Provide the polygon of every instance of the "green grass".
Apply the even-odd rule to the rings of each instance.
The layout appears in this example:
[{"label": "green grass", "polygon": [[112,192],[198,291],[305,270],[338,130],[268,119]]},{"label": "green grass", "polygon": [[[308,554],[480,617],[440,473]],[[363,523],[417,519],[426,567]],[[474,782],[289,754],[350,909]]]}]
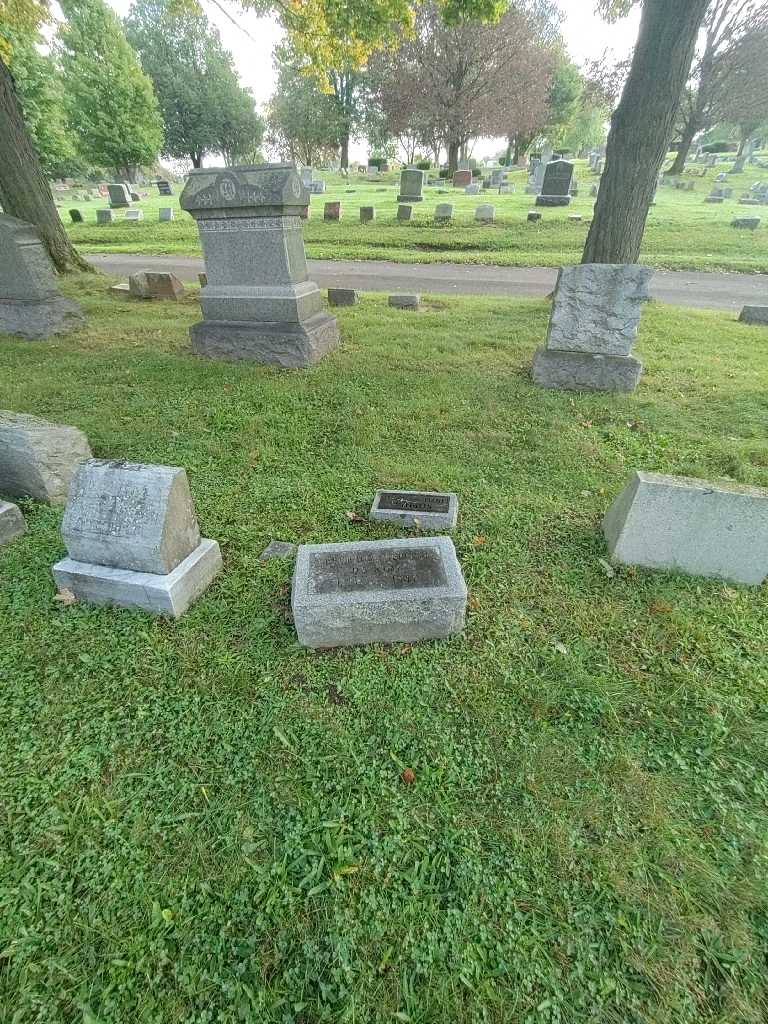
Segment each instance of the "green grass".
[{"label": "green grass", "polygon": [[[768,485],[768,329],[740,326],[725,314],[648,306],[638,347],[647,371],[635,396],[580,396],[534,390],[528,368],[548,321],[545,302],[449,298],[414,313],[389,310],[379,296],[340,312],[343,345],[308,372],[206,362],[189,355],[187,329],[199,316],[194,298],[179,306],[110,302],[101,279],[68,282],[88,312],[85,330],[47,343],[0,341],[0,405],[74,424],[88,432],[96,455],[185,465],[204,533],[222,543],[226,571],[182,620],[173,624],[134,612],[56,603],[50,569],[61,553],[60,510],[26,501],[29,533],[0,552],[0,1019],[15,1024],[233,1024],[237,1022],[479,1024],[662,1024],[761,1024],[768,1013],[768,602],[766,590],[625,568],[606,574],[599,518],[634,466]],[[271,537],[306,543],[396,536],[393,528],[360,522],[378,485],[456,490],[462,503],[455,541],[471,594],[467,631],[445,642],[312,653],[298,647],[288,616],[291,564],[257,560]]]},{"label": "green grass", "polygon": [[[375,259],[422,263],[437,262],[480,263],[519,266],[557,266],[580,261],[594,202],[589,193],[591,184],[598,179],[579,161],[580,194],[568,208],[544,210],[542,223],[529,224],[525,217],[535,198],[524,194],[525,172],[513,172],[516,194],[468,196],[460,189],[429,187],[410,224],[399,224],[396,219],[397,174],[390,174],[380,183],[321,174],[329,182],[326,195],[311,197],[311,218],[303,227],[308,257],[328,259]],[[760,169],[751,167],[742,175],[728,176],[736,198],[717,206],[702,202],[712,187],[716,170],[710,170],[706,179],[694,178],[698,190],[692,194],[661,187],[649,217],[642,256],[643,261],[658,268],[768,273],[768,231],[764,225],[755,232],[734,229],[730,226],[734,213],[761,212],[761,208],[739,207],[737,197],[760,176]],[[125,223],[119,210],[116,224],[97,227],[95,209],[105,202],[77,204],[63,201],[62,214],[68,220],[67,208],[75,204],[83,211],[88,223],[69,226],[73,238],[84,251],[198,255],[198,234],[192,218],[178,209],[175,222],[159,224],[156,217],[159,206],[178,205],[178,198],[157,197],[151,187],[151,196],[141,202],[146,219],[142,224]],[[476,227],[473,218],[477,205],[490,201],[496,208],[496,224]],[[436,204],[448,201],[455,205],[454,223],[438,227],[432,222]],[[340,223],[325,223],[322,218],[324,202],[341,199],[344,217]],[[372,204],[378,209],[376,222],[359,224],[359,206]],[[580,224],[567,221],[570,213],[580,213],[585,219]]]}]

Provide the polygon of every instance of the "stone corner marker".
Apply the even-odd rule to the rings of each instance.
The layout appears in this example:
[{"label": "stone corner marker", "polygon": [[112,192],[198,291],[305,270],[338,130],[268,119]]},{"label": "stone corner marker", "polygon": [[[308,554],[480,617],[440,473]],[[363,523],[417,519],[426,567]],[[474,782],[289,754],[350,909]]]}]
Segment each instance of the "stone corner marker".
[{"label": "stone corner marker", "polygon": [[768,305],[748,305],[744,306],[739,317],[739,322],[752,325],[761,325],[768,326]]},{"label": "stone corner marker", "polygon": [[650,568],[671,570],[692,575],[715,577],[749,585],[760,585],[768,574],[768,489],[639,471],[635,471],[624,489],[613,502],[603,521],[603,530],[610,554],[618,562]]},{"label": "stone corner marker", "polygon": [[44,339],[52,335],[65,333],[82,325],[84,321],[78,304],[60,295],[53,267],[47,252],[34,226],[26,222],[0,213],[0,331],[33,340]]},{"label": "stone corner marker", "polygon": [[176,467],[93,459],[83,464],[74,476],[62,525],[62,536],[69,555],[53,567],[53,576],[60,590],[69,590],[80,600],[93,604],[140,608],[161,615],[179,617],[206,588],[222,567],[221,554],[217,542],[201,538],[185,469]]},{"label": "stone corner marker", "polygon": [[643,302],[647,301],[652,270],[638,264],[583,264],[561,268],[556,287],[546,344],[536,352],[533,368],[534,382],[539,386],[561,390],[590,391],[634,391],[640,378],[643,365],[630,354],[638,332]]},{"label": "stone corner marker", "polygon": [[53,423],[26,414],[0,410],[0,495],[7,497],[28,497],[57,504],[66,502],[72,478],[78,466],[93,456],[86,436],[78,428]]},{"label": "stone corner marker", "polygon": [[299,546],[292,587],[292,608],[299,641],[302,645],[316,649],[381,642],[390,643],[443,638],[464,629],[467,598],[467,590],[452,541],[446,537]]},{"label": "stone corner marker", "polygon": [[373,521],[393,522],[404,527],[411,527],[427,531],[452,530],[456,525],[458,514],[458,496],[452,492],[422,492],[379,489],[375,495],[369,517]]},{"label": "stone corner marker", "polygon": [[167,299],[180,302],[185,296],[185,289],[182,283],[173,273],[165,272],[142,271],[129,276],[129,292],[132,297],[143,299]]},{"label": "stone corner marker", "polygon": [[26,529],[26,524],[19,508],[14,504],[0,500],[0,547],[9,543],[25,533]]},{"label": "stone corner marker", "polygon": [[191,328],[192,347],[199,355],[228,360],[250,360],[289,368],[309,366],[339,344],[337,320],[322,309],[320,289],[308,277],[300,215],[308,200],[307,191],[293,164],[268,164],[256,166],[198,170],[191,172],[180,198],[180,205],[196,219],[205,261],[208,282],[200,297],[204,320]]},{"label": "stone corner marker", "polygon": [[420,294],[398,293],[388,295],[388,305],[394,308],[416,310],[420,308],[421,298]]},{"label": "stone corner marker", "polygon": [[330,287],[328,290],[328,301],[331,306],[352,306],[358,304],[359,300],[358,294],[355,289],[347,288],[336,288]]}]

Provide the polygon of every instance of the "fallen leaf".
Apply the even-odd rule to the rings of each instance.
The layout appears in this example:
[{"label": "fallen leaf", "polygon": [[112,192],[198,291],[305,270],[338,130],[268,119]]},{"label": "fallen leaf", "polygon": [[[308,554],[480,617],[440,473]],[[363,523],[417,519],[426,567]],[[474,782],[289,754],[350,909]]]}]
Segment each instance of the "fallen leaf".
[{"label": "fallen leaf", "polygon": [[738,596],[738,591],[735,590],[726,586],[723,589],[723,597],[729,600],[735,600]]},{"label": "fallen leaf", "polygon": [[600,558],[598,561],[599,564],[606,577],[610,579],[614,578],[616,574],[612,566],[604,559]]},{"label": "fallen leaf", "polygon": [[55,595],[54,600],[59,603],[65,606],[68,606],[76,603],[77,599],[74,593],[70,589],[64,588]]},{"label": "fallen leaf", "polygon": [[478,535],[473,538],[473,542],[472,542],[475,547],[483,546],[485,544],[486,540],[485,536],[481,535]]},{"label": "fallen leaf", "polygon": [[674,610],[672,605],[668,602],[661,599],[656,599],[649,607],[649,611],[653,614],[669,614]]},{"label": "fallen leaf", "polygon": [[415,775],[414,771],[410,768],[405,768],[401,775],[401,779],[404,784],[408,785],[412,785],[415,781]]},{"label": "fallen leaf", "polygon": [[347,519],[351,522],[358,523],[367,522],[366,518],[358,513],[351,511],[347,511],[346,514]]},{"label": "fallen leaf", "polygon": [[468,605],[471,610],[477,610],[480,606],[480,602],[478,597],[474,594],[470,594],[468,601]]}]

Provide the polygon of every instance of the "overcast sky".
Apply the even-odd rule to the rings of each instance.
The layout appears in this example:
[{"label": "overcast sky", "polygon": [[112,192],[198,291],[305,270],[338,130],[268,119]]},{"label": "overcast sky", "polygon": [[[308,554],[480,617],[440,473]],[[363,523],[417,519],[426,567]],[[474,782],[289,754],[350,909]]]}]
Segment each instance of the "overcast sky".
[{"label": "overcast sky", "polygon": [[[268,100],[273,90],[274,78],[271,55],[274,46],[281,36],[281,30],[274,19],[257,18],[254,14],[243,14],[236,2],[222,1],[222,7],[231,12],[235,25],[209,0],[200,0],[209,18],[219,29],[224,44],[232,53],[243,84],[251,89],[257,103],[261,106]],[[632,49],[637,33],[639,15],[637,11],[616,25],[609,25],[593,13],[594,0],[557,0],[566,17],[563,35],[571,56],[578,62],[601,55],[606,49],[612,50],[616,56],[624,56]],[[108,0],[121,17],[127,13],[131,0]],[[365,144],[352,147],[351,156],[360,160],[367,154]]]}]

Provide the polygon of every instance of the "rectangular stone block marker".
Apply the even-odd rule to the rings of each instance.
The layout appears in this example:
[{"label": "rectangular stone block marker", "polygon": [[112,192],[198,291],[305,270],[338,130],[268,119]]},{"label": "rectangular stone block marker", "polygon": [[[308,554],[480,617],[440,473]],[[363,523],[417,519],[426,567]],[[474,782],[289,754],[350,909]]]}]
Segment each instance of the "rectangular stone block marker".
[{"label": "rectangular stone block marker", "polygon": [[635,471],[624,489],[613,502],[603,521],[603,530],[611,557],[622,563],[695,575],[721,578],[749,585],[760,585],[768,574],[768,490],[764,489],[640,471]]},{"label": "rectangular stone block marker", "polygon": [[67,499],[71,481],[78,466],[93,456],[86,435],[75,427],[57,424],[26,414],[0,410],[0,495],[7,497],[26,497],[57,504],[64,504]]},{"label": "rectangular stone block marker", "polygon": [[401,171],[400,184],[400,192],[397,198],[397,202],[408,204],[417,203],[423,201],[423,189],[425,178],[425,172],[416,168],[406,168]]},{"label": "rectangular stone block marker", "polygon": [[92,459],[81,466],[74,477],[61,531],[70,556],[53,566],[54,578],[60,590],[69,589],[77,599],[96,604],[140,608],[157,614],[179,617],[206,588],[222,566],[218,543],[201,537],[184,468]]},{"label": "rectangular stone block marker", "polygon": [[458,496],[452,492],[395,491],[381,489],[376,492],[369,516],[371,520],[397,523],[402,526],[419,528],[423,530],[452,530],[456,525],[458,513]]},{"label": "rectangular stone block marker", "polygon": [[743,307],[738,321],[748,324],[768,326],[768,305],[750,305]]},{"label": "rectangular stone block marker", "polygon": [[464,629],[467,590],[452,541],[446,537],[430,538],[299,546],[293,581],[292,606],[299,642],[305,646],[316,649],[381,642],[409,642],[446,637]]}]

